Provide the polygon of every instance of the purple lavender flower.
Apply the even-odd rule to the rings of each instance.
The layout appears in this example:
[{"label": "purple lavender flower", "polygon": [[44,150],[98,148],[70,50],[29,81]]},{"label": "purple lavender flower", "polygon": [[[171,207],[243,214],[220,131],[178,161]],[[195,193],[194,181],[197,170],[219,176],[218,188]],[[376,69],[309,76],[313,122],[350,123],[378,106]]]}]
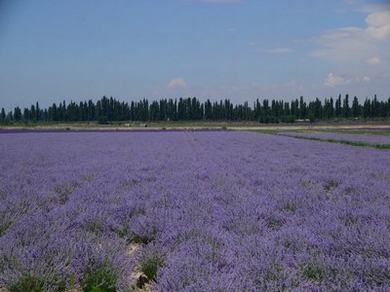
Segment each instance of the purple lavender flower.
[{"label": "purple lavender flower", "polygon": [[343,133],[339,133],[317,132],[282,132],[281,135],[289,136],[294,137],[311,138],[323,140],[345,141],[352,142],[364,143],[378,145],[390,145],[390,136],[378,135],[351,134]]},{"label": "purple lavender flower", "polygon": [[241,132],[188,132],[106,133],[66,133],[0,134],[0,287],[11,288],[27,281],[48,291],[76,287],[87,289],[96,282],[120,291],[128,291],[134,283],[133,275],[144,270],[150,275],[148,286],[157,291],[211,291],[220,290],[243,291],[308,290],[390,290],[390,156],[387,151],[317,142],[280,136]]}]

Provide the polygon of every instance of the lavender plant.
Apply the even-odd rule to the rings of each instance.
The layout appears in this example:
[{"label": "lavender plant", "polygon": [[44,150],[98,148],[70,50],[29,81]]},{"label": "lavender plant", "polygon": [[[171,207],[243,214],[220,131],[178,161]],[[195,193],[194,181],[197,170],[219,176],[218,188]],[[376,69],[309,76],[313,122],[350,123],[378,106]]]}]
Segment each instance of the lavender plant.
[{"label": "lavender plant", "polygon": [[0,286],[11,291],[62,291],[74,288],[85,291],[129,291],[134,284],[131,279],[135,271],[143,272],[154,291],[223,291],[328,290],[381,291],[390,289],[390,155],[385,151],[254,133],[233,132],[106,133],[62,133],[0,134]]},{"label": "lavender plant", "polygon": [[365,144],[374,145],[386,145],[390,147],[390,136],[355,134],[339,133],[317,132],[282,132],[281,135],[289,136],[293,137],[304,138],[324,140],[343,141],[348,142]]}]

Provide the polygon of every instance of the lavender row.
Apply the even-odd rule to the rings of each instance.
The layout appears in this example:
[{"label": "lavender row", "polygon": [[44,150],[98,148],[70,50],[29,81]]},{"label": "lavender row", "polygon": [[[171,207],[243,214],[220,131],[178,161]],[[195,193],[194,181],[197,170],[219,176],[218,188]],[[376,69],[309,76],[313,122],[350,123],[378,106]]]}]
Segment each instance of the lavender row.
[{"label": "lavender row", "polygon": [[[239,132],[170,132],[166,133],[49,133],[1,135],[0,146],[0,286],[10,289],[29,281],[47,291],[61,291],[76,286],[88,291],[94,275],[105,274],[111,281],[107,291],[127,291],[131,289],[132,275],[140,266],[157,268],[151,284],[154,291],[208,291],[223,290],[238,291],[311,290],[390,290],[390,190],[390,156],[384,151],[293,139],[287,137]],[[142,245],[137,253],[128,252],[134,244]]]},{"label": "lavender row", "polygon": [[353,142],[364,143],[378,145],[390,145],[390,136],[373,135],[355,134],[339,133],[317,132],[283,132],[278,134],[282,135],[296,137],[310,138],[326,140],[344,141]]}]

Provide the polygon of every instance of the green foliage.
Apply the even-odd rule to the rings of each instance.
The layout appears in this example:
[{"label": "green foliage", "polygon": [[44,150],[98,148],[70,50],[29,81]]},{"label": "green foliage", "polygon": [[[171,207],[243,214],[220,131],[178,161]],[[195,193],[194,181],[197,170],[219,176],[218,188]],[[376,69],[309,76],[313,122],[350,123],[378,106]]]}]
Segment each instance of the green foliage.
[{"label": "green foliage", "polygon": [[61,204],[65,204],[69,199],[71,195],[74,191],[77,188],[78,184],[74,182],[75,183],[71,183],[63,185],[57,185],[54,187],[54,191],[58,194],[58,198]]},{"label": "green foliage", "polygon": [[152,241],[152,239],[147,237],[148,236],[137,235],[139,234],[134,234],[132,240],[133,243],[143,244],[147,244]]},{"label": "green foliage", "polygon": [[286,202],[283,207],[283,209],[284,209],[293,213],[297,210],[297,207],[296,203],[292,202]]},{"label": "green foliage", "polygon": [[340,95],[334,102],[333,98],[322,101],[317,98],[313,101],[305,102],[303,97],[288,102],[281,100],[273,100],[263,99],[261,103],[258,98],[251,106],[247,101],[242,104],[234,104],[228,99],[212,102],[208,100],[202,102],[196,98],[163,99],[151,101],[144,99],[127,103],[111,98],[103,97],[95,103],[91,100],[78,103],[73,102],[54,104],[45,109],[41,109],[37,103],[29,108],[22,109],[18,107],[7,113],[2,109],[0,113],[0,123],[4,124],[12,122],[55,122],[96,121],[100,124],[106,124],[118,121],[197,121],[201,120],[226,121],[258,121],[262,123],[277,123],[282,122],[291,123],[298,119],[303,120],[309,119],[312,121],[316,120],[340,118],[381,118],[390,117],[390,99],[379,101],[376,96],[372,99],[366,99],[362,105],[355,96],[350,108],[348,94],[343,99]]},{"label": "green foliage", "polygon": [[128,238],[129,234],[130,234],[129,230],[127,226],[123,226],[116,231],[117,235],[121,238]]},{"label": "green foliage", "polygon": [[6,109],[2,108],[0,114],[0,123],[1,123],[5,122],[6,115],[5,110]]},{"label": "green foliage", "polygon": [[106,116],[100,116],[98,119],[98,123],[101,124],[108,124],[108,120]]},{"label": "green foliage", "polygon": [[386,144],[371,144],[363,142],[356,142],[344,140],[325,139],[312,137],[298,137],[301,139],[311,140],[316,141],[320,141],[324,142],[335,143],[344,144],[352,146],[364,147],[380,149],[386,150],[390,149],[390,145]]},{"label": "green foliage", "polygon": [[294,115],[286,115],[281,117],[281,122],[286,123],[293,123],[295,122],[295,118]]},{"label": "green foliage", "polygon": [[98,221],[89,221],[91,222],[87,222],[87,224],[85,226],[88,231],[97,235],[101,234],[104,230],[104,227],[102,223]]},{"label": "green foliage", "polygon": [[333,180],[331,180],[327,181],[324,185],[325,192],[326,191],[328,192],[331,191],[336,188],[339,184],[337,181]]},{"label": "green foliage", "polygon": [[[45,287],[45,281],[39,278],[35,277],[31,275],[27,275],[22,277],[18,280],[18,281],[14,283],[9,287],[9,291],[12,292],[42,292],[47,291],[48,287]],[[63,281],[59,281],[55,283],[51,283],[50,287],[50,291],[57,292],[63,292],[66,290],[66,286],[64,282]]]},{"label": "green foliage", "polygon": [[311,123],[315,122],[316,116],[315,118],[315,114],[313,112],[309,112],[308,116],[309,120]]},{"label": "green foliage", "polygon": [[115,275],[108,265],[102,265],[96,269],[89,272],[86,276],[85,285],[83,289],[84,292],[116,292],[115,286],[117,280]]},{"label": "green foliage", "polygon": [[156,255],[153,256],[148,258],[141,263],[141,270],[149,280],[154,280],[156,277],[159,269],[163,264],[163,259],[160,257]]},{"label": "green foliage", "polygon": [[70,289],[73,289],[75,286],[76,282],[74,274],[71,274],[69,280],[69,285]]},{"label": "green foliage", "polygon": [[6,222],[0,222],[0,237],[5,234],[10,225],[11,224],[9,224]]},{"label": "green foliage", "polygon": [[274,217],[270,216],[272,217],[267,218],[266,223],[267,227],[274,230],[279,230],[285,223],[285,221],[283,219]]},{"label": "green foliage", "polygon": [[43,292],[44,290],[44,282],[41,280],[30,275],[20,278],[19,280],[9,287],[9,291],[12,292]]},{"label": "green foliage", "polygon": [[303,276],[309,280],[320,282],[321,281],[325,278],[325,270],[323,266],[319,264],[314,263],[310,263],[303,267]]}]

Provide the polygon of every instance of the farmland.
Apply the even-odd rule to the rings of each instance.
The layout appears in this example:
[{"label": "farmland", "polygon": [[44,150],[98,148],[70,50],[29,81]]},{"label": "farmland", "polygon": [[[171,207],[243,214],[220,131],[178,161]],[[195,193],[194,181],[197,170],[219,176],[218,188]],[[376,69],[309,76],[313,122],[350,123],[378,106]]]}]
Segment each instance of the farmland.
[{"label": "farmland", "polygon": [[252,132],[214,131],[160,131],[162,132],[0,133],[0,287],[11,291],[129,291],[133,289],[160,291],[220,291],[331,290],[390,290],[390,151]]},{"label": "farmland", "polygon": [[375,132],[371,131],[365,132],[362,134],[352,132],[350,133],[345,133],[319,132],[315,132],[311,131],[307,132],[290,132],[282,132],[278,134],[292,137],[305,139],[322,141],[347,144],[358,146],[362,146],[373,147],[381,149],[390,149],[390,135],[375,135]]}]

